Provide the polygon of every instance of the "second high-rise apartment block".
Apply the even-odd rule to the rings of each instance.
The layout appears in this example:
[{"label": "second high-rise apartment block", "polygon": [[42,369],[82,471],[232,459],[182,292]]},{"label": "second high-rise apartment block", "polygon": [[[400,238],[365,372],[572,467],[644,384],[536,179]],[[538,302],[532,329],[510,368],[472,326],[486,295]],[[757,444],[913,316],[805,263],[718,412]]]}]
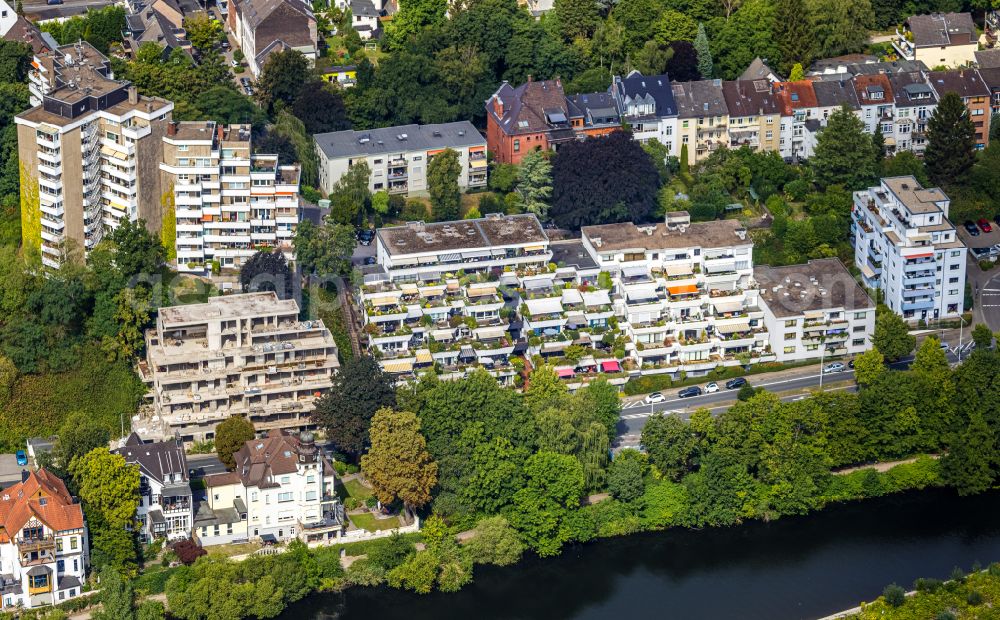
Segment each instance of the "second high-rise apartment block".
[{"label": "second high-rise apartment block", "polygon": [[138,96],[134,88],[111,77],[107,58],[86,42],[60,47],[41,62],[45,72],[41,104],[17,116],[21,190],[22,236],[25,247],[40,252],[43,265],[57,269],[71,252],[87,253],[102,239],[106,230],[112,229],[124,220],[144,219],[153,231],[160,227],[160,176],[156,168],[163,136],[174,104],[162,99]]},{"label": "second high-rise apartment block", "polygon": [[879,186],[854,192],[852,227],[856,266],[861,270],[864,286],[882,291],[885,305],[911,321],[955,318],[962,315],[965,289],[966,249],[948,218],[950,199],[940,188],[923,188],[913,176],[882,178]]},{"label": "second high-rise apartment block", "polygon": [[221,269],[237,269],[257,251],[264,249],[280,249],[288,261],[293,260],[292,238],[299,219],[298,196],[300,169],[297,165],[278,165],[277,154],[253,154],[251,147],[251,129],[249,125],[222,125],[209,121],[170,123],[163,139],[162,171],[164,192],[172,204],[165,205],[165,212],[174,212],[175,221],[164,221],[164,237],[175,239],[176,260],[179,271],[209,273],[214,261]]},{"label": "second high-rise apartment block", "polygon": [[139,364],[140,375],[150,389],[148,396],[153,406],[153,417],[138,424],[163,437],[179,436],[185,441],[213,439],[215,426],[230,416],[243,416],[252,421],[257,429],[307,429],[314,401],[331,387],[333,374],[339,366],[336,346],[330,333],[321,320],[303,321],[299,319],[299,305],[293,300],[281,300],[272,292],[222,296],[210,299],[207,303],[160,308],[156,326],[146,333],[146,360]]}]

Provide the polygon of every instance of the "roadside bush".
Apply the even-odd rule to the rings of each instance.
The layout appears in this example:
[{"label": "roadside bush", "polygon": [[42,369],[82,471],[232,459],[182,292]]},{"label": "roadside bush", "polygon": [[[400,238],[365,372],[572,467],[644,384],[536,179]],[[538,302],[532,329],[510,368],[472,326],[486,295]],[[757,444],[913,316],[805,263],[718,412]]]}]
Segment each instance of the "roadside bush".
[{"label": "roadside bush", "polygon": [[900,607],[905,601],[905,590],[900,586],[894,583],[885,587],[883,591],[883,596],[887,604],[893,607]]}]

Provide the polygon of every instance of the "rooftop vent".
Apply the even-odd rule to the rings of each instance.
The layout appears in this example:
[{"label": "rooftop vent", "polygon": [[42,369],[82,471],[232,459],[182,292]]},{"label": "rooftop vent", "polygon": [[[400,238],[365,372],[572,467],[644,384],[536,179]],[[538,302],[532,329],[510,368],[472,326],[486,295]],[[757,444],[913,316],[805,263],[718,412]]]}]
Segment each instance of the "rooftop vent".
[{"label": "rooftop vent", "polygon": [[405,141],[408,139],[408,135],[406,133],[402,133],[397,135],[397,140],[401,141]]}]

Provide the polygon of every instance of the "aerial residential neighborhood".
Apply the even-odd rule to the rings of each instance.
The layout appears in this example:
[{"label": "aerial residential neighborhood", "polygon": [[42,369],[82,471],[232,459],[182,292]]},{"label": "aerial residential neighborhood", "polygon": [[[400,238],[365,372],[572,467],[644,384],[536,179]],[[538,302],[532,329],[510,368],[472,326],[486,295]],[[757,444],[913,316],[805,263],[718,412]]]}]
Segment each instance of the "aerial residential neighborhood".
[{"label": "aerial residential neighborhood", "polygon": [[664,0],[122,0],[0,0],[0,500],[0,620],[352,618],[582,619],[610,614],[683,618],[956,620],[986,617],[1000,602],[1000,535],[990,521],[1000,497],[1000,8],[972,2],[756,0],[677,3]]}]

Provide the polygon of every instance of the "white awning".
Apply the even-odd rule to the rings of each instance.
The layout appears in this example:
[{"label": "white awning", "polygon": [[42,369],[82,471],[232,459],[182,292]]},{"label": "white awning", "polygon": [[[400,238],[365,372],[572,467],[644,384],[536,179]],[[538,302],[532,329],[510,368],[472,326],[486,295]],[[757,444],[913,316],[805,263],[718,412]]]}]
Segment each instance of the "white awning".
[{"label": "white awning", "polygon": [[555,341],[553,342],[544,343],[541,348],[542,352],[550,352],[561,351],[573,344],[569,341]]},{"label": "white awning", "polygon": [[626,287],[626,296],[629,301],[644,300],[648,300],[651,302],[657,301],[658,297],[656,293],[656,288],[655,284],[651,284],[643,286]]},{"label": "white awning", "polygon": [[648,269],[644,266],[632,266],[623,268],[623,276],[629,278],[635,277],[644,276],[648,275]]},{"label": "white awning", "polygon": [[528,300],[525,302],[528,308],[529,315],[537,315],[561,313],[563,310],[560,298],[547,298]]},{"label": "white awning", "polygon": [[553,286],[553,280],[549,277],[543,277],[539,278],[525,278],[524,283],[525,289],[551,289]]},{"label": "white awning", "polygon": [[400,287],[401,292],[405,294],[414,294],[418,293],[418,286],[414,283],[402,283]]},{"label": "white awning", "polygon": [[686,275],[693,274],[693,267],[689,264],[682,264],[678,265],[669,265],[665,266],[664,270],[667,275],[672,276]]},{"label": "white awning", "polygon": [[493,249],[489,252],[492,256],[501,257],[506,256],[506,250],[502,249]]},{"label": "white awning", "polygon": [[423,316],[423,312],[419,305],[412,305],[407,307],[407,319],[418,319]]},{"label": "white awning", "polygon": [[467,259],[469,258],[473,258],[490,257],[492,253],[488,250],[484,250],[480,251],[463,252],[462,257]]},{"label": "white awning", "polygon": [[481,340],[502,338],[506,332],[505,328],[501,326],[497,327],[490,327],[478,328],[475,332],[476,337]]},{"label": "white awning", "polygon": [[741,303],[737,302],[733,302],[717,303],[713,302],[712,304],[715,309],[717,313],[721,313],[723,314],[736,312],[742,310],[743,307]]},{"label": "white awning", "polygon": [[871,279],[875,278],[876,276],[875,272],[866,264],[862,263],[861,267],[861,271],[866,278]]},{"label": "white awning", "polygon": [[440,262],[456,262],[461,260],[462,256],[460,253],[450,253],[448,254],[444,254],[440,256]]},{"label": "white awning", "polygon": [[562,289],[562,303],[569,304],[579,304],[583,303],[583,298],[580,291],[574,288]]},{"label": "white awning", "polygon": [[740,332],[746,332],[751,330],[751,325],[747,322],[734,322],[736,323],[725,324],[716,326],[717,331],[724,334],[728,334]]},{"label": "white awning", "polygon": [[711,264],[706,264],[706,271],[709,273],[717,273],[735,271],[736,269],[735,261],[726,261],[728,262],[723,262]]},{"label": "white awning", "polygon": [[582,298],[585,305],[589,307],[593,307],[606,305],[610,305],[611,301],[607,290],[602,289],[591,292],[585,292],[582,294]]},{"label": "white awning", "polygon": [[419,264],[435,264],[438,262],[438,258],[433,256],[428,257],[418,257]]},{"label": "white awning", "polygon": [[453,330],[449,329],[437,329],[432,331],[431,336],[435,341],[449,341],[454,338],[454,334]]},{"label": "white awning", "polygon": [[425,287],[420,290],[420,295],[424,297],[439,295],[443,293],[445,289],[444,285],[434,285],[436,286]]},{"label": "white awning", "polygon": [[496,287],[491,285],[485,286],[470,286],[468,289],[468,296],[471,297],[483,296],[492,295],[496,294]]},{"label": "white awning", "polygon": [[597,364],[595,358],[592,356],[586,356],[581,358],[577,364],[577,368],[582,367],[596,366]]}]

